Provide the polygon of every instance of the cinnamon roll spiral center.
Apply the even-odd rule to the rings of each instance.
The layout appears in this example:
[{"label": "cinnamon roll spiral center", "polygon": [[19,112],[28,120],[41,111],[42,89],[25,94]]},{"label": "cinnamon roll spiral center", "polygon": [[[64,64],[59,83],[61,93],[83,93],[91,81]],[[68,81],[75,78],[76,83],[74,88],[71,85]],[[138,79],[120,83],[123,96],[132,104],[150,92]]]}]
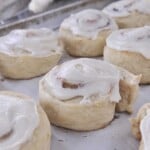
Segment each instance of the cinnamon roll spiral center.
[{"label": "cinnamon roll spiral center", "polygon": [[72,15],[68,18],[64,20],[64,21],[61,25],[61,29],[67,29],[71,30],[72,33],[76,35],[82,36],[88,38],[93,39],[97,38],[97,37],[101,31],[106,30],[116,30],[118,28],[114,20],[109,17],[100,11],[93,9],[87,9]]},{"label": "cinnamon roll spiral center", "polygon": [[0,150],[19,150],[22,144],[26,143],[31,138],[34,131],[37,127],[39,123],[38,114],[37,115],[36,105],[33,101],[27,100],[23,100],[18,97],[16,97],[5,95],[0,95]]},{"label": "cinnamon roll spiral center", "polygon": [[110,100],[118,102],[120,100],[119,87],[120,75],[118,71],[115,67],[105,62],[103,62],[98,60],[83,58],[81,59],[73,60],[65,63],[52,69],[46,77],[47,85],[52,89],[52,93],[53,95],[61,100],[66,100],[74,98],[79,96],[84,98],[83,99],[83,100],[88,99],[94,95],[97,95],[97,97],[110,97]]},{"label": "cinnamon roll spiral center", "polygon": [[90,12],[84,12],[86,13],[82,12],[84,13],[79,14],[77,18],[77,23],[80,29],[85,31],[89,32],[97,30],[101,28],[104,28],[108,26],[110,22],[110,20],[109,19],[102,16],[102,14],[97,13],[99,12],[94,12],[88,13]]},{"label": "cinnamon roll spiral center", "polygon": [[111,4],[104,8],[103,11],[104,13],[110,15],[108,16],[117,17],[121,17],[130,15],[131,12],[136,11],[147,14],[150,14],[150,1],[148,0],[120,0],[122,1],[118,1]]},{"label": "cinnamon roll spiral center", "polygon": [[110,35],[106,40],[107,46],[113,49],[119,50],[126,51],[136,52],[141,54],[145,57],[149,59],[150,57],[150,53],[149,49],[150,45],[150,26],[146,26],[144,27],[129,29],[125,29],[116,31],[111,34]]}]

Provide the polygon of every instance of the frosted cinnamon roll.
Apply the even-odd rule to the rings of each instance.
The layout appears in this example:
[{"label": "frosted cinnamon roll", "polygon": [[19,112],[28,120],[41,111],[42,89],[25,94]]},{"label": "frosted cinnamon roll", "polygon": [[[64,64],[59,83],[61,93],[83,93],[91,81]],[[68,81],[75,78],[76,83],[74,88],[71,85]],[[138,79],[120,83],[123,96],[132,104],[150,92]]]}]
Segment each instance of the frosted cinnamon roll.
[{"label": "frosted cinnamon roll", "polygon": [[75,56],[80,56],[84,57],[89,56],[89,57],[102,55],[103,53],[103,49],[105,44],[105,40],[106,38],[112,30],[116,30],[117,26],[115,22],[110,18],[108,16],[97,10],[92,9],[88,9],[72,15],[68,18],[64,20],[60,27],[60,39],[64,47],[64,48],[70,55]]},{"label": "frosted cinnamon roll", "polygon": [[55,33],[48,29],[26,29],[22,30],[16,30],[12,31],[8,34],[2,37],[0,37],[0,72],[1,72],[3,76],[10,78],[17,79],[25,79],[34,77],[39,76],[47,72],[55,65],[56,65],[59,60],[61,56],[61,48],[59,45],[57,37]]},{"label": "frosted cinnamon roll", "polygon": [[150,148],[150,103],[148,103],[143,106],[142,107],[139,111],[136,117],[131,119],[131,123],[132,131],[133,135],[139,140],[141,141],[140,144],[139,150],[149,150]]},{"label": "frosted cinnamon roll", "polygon": [[142,26],[146,25],[150,25],[150,0],[119,0],[121,1],[114,2],[103,9],[103,12],[111,17],[113,17],[116,21],[119,27],[122,28],[143,27]]},{"label": "frosted cinnamon roll", "polygon": [[50,129],[50,125],[46,115],[42,108],[38,105],[30,98],[21,94],[10,92],[0,92],[0,150],[49,150],[50,148],[50,136],[51,132]]},{"label": "frosted cinnamon roll", "polygon": [[60,65],[55,67],[40,81],[39,90],[40,102],[48,116],[50,121],[55,125],[75,130],[85,131],[88,130],[92,130],[105,127],[107,125],[112,121],[115,112],[115,108],[117,108],[117,111],[125,111],[132,112],[132,106],[135,100],[138,90],[138,83],[140,78],[139,76],[135,76],[126,71],[116,67],[106,62],[93,59],[83,58],[81,59],[77,59],[66,62]]},{"label": "frosted cinnamon roll", "polygon": [[142,74],[141,84],[142,83],[150,83],[150,49],[150,26],[146,26],[144,27],[129,29],[124,29],[113,32],[107,39],[106,42],[106,46],[104,52],[104,59],[114,64],[124,68],[135,74]]}]

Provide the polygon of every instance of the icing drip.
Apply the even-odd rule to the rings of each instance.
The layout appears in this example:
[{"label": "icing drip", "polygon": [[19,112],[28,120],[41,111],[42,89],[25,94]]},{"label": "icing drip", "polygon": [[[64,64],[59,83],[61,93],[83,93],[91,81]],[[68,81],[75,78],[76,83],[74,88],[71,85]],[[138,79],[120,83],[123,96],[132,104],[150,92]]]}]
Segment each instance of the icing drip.
[{"label": "icing drip", "polygon": [[117,29],[117,26],[115,22],[110,18],[101,12],[97,10],[91,9],[86,9],[88,10],[84,10],[76,14],[71,15],[69,18],[65,19],[63,23],[61,24],[61,28],[65,29],[69,29],[70,30],[76,35],[84,36],[88,38],[96,38],[97,36],[101,31],[110,29],[113,30]]},{"label": "icing drip", "polygon": [[113,49],[115,49],[121,51],[127,51],[136,52],[141,54],[145,57],[149,59],[150,59],[150,26],[147,26],[138,28],[130,29],[126,29],[115,31],[112,33],[110,35],[107,39],[106,42],[107,46]]},{"label": "icing drip", "polygon": [[112,65],[108,63],[103,61],[85,58],[81,58],[83,59],[78,59],[66,62],[59,66],[54,67],[45,78],[47,84],[52,90],[52,94],[56,97],[63,101],[63,100],[67,100],[76,97],[80,96],[83,97],[82,101],[80,102],[87,102],[91,100],[93,96],[97,97],[106,98],[110,99],[110,101],[117,102],[121,99],[119,92],[119,87],[120,75],[118,70]]},{"label": "icing drip", "polygon": [[15,30],[11,32],[7,35],[2,37],[0,37],[0,52],[11,55],[38,55],[36,56],[47,55],[53,53],[53,50],[57,51],[61,51],[60,49],[56,35],[51,30],[47,29],[27,29],[25,30]]},{"label": "icing drip", "polygon": [[1,94],[0,97],[0,150],[19,150],[21,145],[28,141],[31,137],[34,131],[38,125],[39,124],[39,120],[37,112],[36,104],[32,101],[27,100],[23,100],[18,97],[16,97],[4,95]]},{"label": "icing drip", "polygon": [[122,17],[130,15],[130,13],[134,11],[138,11],[142,13],[149,14],[150,14],[150,0],[120,0],[122,1],[118,1],[113,3],[109,5],[103,9],[103,12],[108,15],[114,17]]}]

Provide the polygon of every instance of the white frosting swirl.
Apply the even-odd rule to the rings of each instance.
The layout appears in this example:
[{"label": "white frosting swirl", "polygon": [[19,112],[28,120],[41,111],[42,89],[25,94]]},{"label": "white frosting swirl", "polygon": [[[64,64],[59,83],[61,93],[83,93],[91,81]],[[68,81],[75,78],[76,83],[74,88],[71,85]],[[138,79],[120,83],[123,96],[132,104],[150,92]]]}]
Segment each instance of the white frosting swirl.
[{"label": "white frosting swirl", "polygon": [[147,114],[141,122],[140,126],[140,130],[142,135],[142,139],[144,143],[144,150],[150,150],[150,110],[147,110]]},{"label": "white frosting swirl", "polygon": [[121,1],[114,2],[103,9],[103,12],[108,15],[112,17],[124,17],[130,15],[130,13],[134,11],[138,11],[142,13],[149,14],[150,14],[150,0],[119,0]]},{"label": "white frosting swirl", "polygon": [[32,101],[28,100],[22,100],[21,98],[13,96],[9,96],[4,94],[1,94],[0,97],[0,150],[19,150],[22,144],[23,144],[29,140],[31,138],[34,131],[38,125],[39,124],[39,120],[37,112],[36,104]]},{"label": "white frosting swirl", "polygon": [[124,29],[112,32],[109,36],[106,41],[106,45],[111,48],[120,51],[127,51],[136,52],[141,54],[145,57],[149,59],[150,59],[150,26],[146,26],[144,27],[137,28],[131,29]]},{"label": "white frosting swirl", "polygon": [[84,58],[80,58],[82,59],[77,59],[63,63],[62,65],[54,67],[47,75],[45,78],[47,86],[51,88],[52,92],[53,95],[61,100],[67,100],[76,97],[80,96],[83,97],[82,101],[80,102],[87,102],[91,101],[92,97],[92,96],[96,96],[97,98],[101,97],[110,99],[110,101],[117,102],[121,99],[119,91],[119,87],[120,75],[119,71],[112,65],[106,62],[99,60]]},{"label": "white frosting swirl", "polygon": [[73,34],[81,36],[84,36],[88,38],[96,38],[97,36],[101,31],[111,29],[109,30],[114,30],[118,28],[115,22],[110,18],[101,12],[97,10],[91,9],[86,9],[88,10],[84,10],[76,14],[71,15],[69,18],[65,19],[63,23],[61,24],[61,28],[66,29],[67,29],[71,30]]},{"label": "white frosting swirl", "polygon": [[44,29],[44,28],[42,29],[33,29],[17,30],[11,31],[8,35],[1,37],[0,38],[0,52],[10,55],[38,55],[36,56],[46,55],[57,52],[57,51],[60,52],[60,49],[56,34],[49,29]]}]

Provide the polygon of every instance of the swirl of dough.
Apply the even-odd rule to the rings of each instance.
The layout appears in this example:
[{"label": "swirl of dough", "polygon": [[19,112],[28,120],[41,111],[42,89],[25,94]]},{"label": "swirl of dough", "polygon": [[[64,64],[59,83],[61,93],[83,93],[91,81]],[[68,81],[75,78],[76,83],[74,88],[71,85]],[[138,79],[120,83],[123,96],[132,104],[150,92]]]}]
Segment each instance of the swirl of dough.
[{"label": "swirl of dough", "polygon": [[108,15],[114,17],[122,17],[130,15],[130,12],[137,11],[147,14],[150,14],[150,0],[122,0],[120,1],[114,2],[103,9],[103,12]]},{"label": "swirl of dough", "polygon": [[150,49],[149,51],[150,45],[150,26],[145,26],[143,27],[131,29],[124,29],[112,32],[108,38],[107,38],[106,42],[107,46],[113,49],[115,49],[121,51],[129,51],[136,52],[141,54],[145,57],[149,59],[150,59]]},{"label": "swirl of dough", "polygon": [[19,150],[22,144],[23,144],[26,142],[31,138],[34,131],[37,127],[39,123],[39,119],[35,102],[31,101],[28,99],[22,100],[22,99],[18,97],[1,94],[0,97],[0,150]]},{"label": "swirl of dough", "polygon": [[14,30],[12,31],[8,34],[6,36],[0,37],[0,52],[10,55],[20,56],[21,55],[28,55],[43,56],[47,55],[51,53],[55,50],[59,52],[61,51],[61,47],[60,49],[59,45],[56,34],[49,29],[43,28],[41,29],[36,29]]},{"label": "swirl of dough", "polygon": [[117,26],[115,22],[110,18],[101,12],[97,10],[91,9],[86,9],[88,10],[84,10],[76,14],[71,15],[69,18],[65,19],[61,26],[64,29],[68,29],[70,30],[76,35],[84,36],[90,38],[96,38],[100,31],[106,30],[109,29],[113,29],[111,30],[117,29]]},{"label": "swirl of dough", "polygon": [[87,102],[91,101],[91,97],[94,96],[102,98],[108,98],[111,100],[109,101],[117,102],[121,99],[119,91],[119,87],[120,75],[119,71],[112,65],[108,63],[103,61],[85,58],[80,58],[82,59],[78,59],[66,62],[59,66],[54,67],[47,75],[45,79],[48,87],[52,88],[52,94],[56,97],[63,101],[80,96],[84,98],[80,101],[83,102]]}]

